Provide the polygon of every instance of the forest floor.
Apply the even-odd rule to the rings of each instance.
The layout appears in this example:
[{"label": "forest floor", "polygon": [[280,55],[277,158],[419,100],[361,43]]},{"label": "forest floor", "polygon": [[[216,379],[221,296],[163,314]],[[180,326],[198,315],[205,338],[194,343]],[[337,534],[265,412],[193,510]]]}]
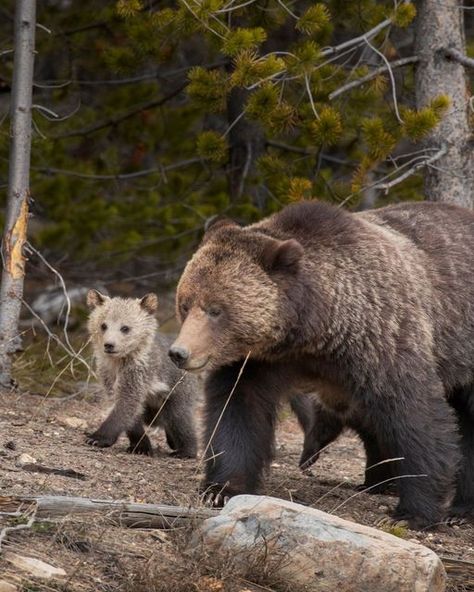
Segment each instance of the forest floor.
[{"label": "forest floor", "polygon": [[[170,459],[161,433],[153,434],[152,438],[162,451],[153,458],[130,455],[125,452],[127,443],[123,437],[113,448],[99,450],[85,445],[84,431],[97,426],[107,407],[93,387],[84,394],[63,400],[22,392],[0,394],[0,496],[53,494],[179,505],[197,504],[197,489],[201,476],[198,461]],[[52,590],[114,592],[222,592],[271,590],[268,584],[234,581],[223,565],[207,565],[202,559],[194,565],[182,553],[184,535],[167,531],[119,528],[105,519],[68,517],[59,522],[35,522],[32,527],[9,532],[2,544],[0,560],[0,578],[16,584],[18,590],[29,591]],[[357,487],[363,480],[364,456],[363,449],[355,436],[347,433],[327,449],[309,474],[302,474],[297,466],[302,444],[302,434],[291,412],[283,410],[277,436],[277,455],[265,484],[264,493],[310,505],[366,525],[375,526],[382,516],[396,504],[396,497],[358,492]],[[474,524],[442,526],[440,531],[420,532],[399,528],[392,533],[422,543],[443,557],[449,576],[449,592],[474,590]],[[38,558],[66,571],[65,579],[40,582],[19,571],[5,560],[5,551]],[[49,467],[74,470],[84,475],[83,479],[25,471],[19,462],[21,454],[28,454],[39,464]]]}]

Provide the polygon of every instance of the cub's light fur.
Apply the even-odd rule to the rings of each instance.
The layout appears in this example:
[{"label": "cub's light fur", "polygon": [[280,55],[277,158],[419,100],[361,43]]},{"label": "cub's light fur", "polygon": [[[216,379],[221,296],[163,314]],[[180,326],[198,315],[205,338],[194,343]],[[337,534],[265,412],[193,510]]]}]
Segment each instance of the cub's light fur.
[{"label": "cub's light fur", "polygon": [[92,445],[106,447],[113,445],[122,432],[126,432],[130,442],[129,452],[152,455],[151,443],[144,429],[144,423],[158,425],[164,428],[168,444],[176,456],[196,457],[197,444],[193,413],[198,387],[197,379],[180,371],[172,364],[167,355],[167,350],[171,341],[158,333],[158,324],[154,316],[158,305],[156,294],[147,294],[142,299],[108,297],[95,290],[89,290],[86,303],[91,310],[88,325],[99,378],[103,389],[114,396],[115,403],[107,418],[97,430],[88,436],[87,442]]}]

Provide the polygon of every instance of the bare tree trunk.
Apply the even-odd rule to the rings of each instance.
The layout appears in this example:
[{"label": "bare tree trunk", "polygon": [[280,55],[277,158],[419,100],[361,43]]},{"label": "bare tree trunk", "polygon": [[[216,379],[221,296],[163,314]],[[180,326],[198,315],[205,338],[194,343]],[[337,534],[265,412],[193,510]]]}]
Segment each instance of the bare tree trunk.
[{"label": "bare tree trunk", "polygon": [[429,138],[429,144],[437,148],[445,143],[448,149],[446,154],[432,167],[428,167],[425,174],[425,190],[427,199],[435,201],[443,201],[474,208],[474,149],[470,141],[468,93],[466,74],[462,65],[447,58],[444,49],[453,48],[464,54],[466,50],[463,23],[463,11],[458,0],[420,0],[417,4],[418,11],[415,47],[417,55],[420,59],[416,67],[416,97],[418,109],[425,106],[435,97],[443,94],[451,97],[451,107],[441,123]]},{"label": "bare tree trunk", "polygon": [[26,239],[28,212],[30,154],[31,144],[31,118],[36,16],[36,0],[17,0],[15,19],[14,66],[10,112],[11,122],[11,135],[8,192],[5,224],[2,243],[2,259],[3,265],[0,295],[0,386],[11,386],[11,355],[20,348],[21,343],[18,326],[23,290],[25,262],[22,251]]}]

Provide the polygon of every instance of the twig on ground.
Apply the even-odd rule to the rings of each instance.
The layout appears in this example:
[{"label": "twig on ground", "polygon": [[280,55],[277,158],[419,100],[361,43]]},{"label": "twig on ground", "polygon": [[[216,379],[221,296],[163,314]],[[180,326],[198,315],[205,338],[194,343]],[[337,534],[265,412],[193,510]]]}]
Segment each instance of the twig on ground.
[{"label": "twig on ground", "polygon": [[17,524],[13,526],[4,526],[0,532],[0,551],[3,542],[9,532],[17,531],[31,528],[36,518],[37,506],[34,502],[30,504],[28,511],[24,515],[22,512],[21,516],[25,516],[29,514],[29,517],[26,523],[22,524]]}]

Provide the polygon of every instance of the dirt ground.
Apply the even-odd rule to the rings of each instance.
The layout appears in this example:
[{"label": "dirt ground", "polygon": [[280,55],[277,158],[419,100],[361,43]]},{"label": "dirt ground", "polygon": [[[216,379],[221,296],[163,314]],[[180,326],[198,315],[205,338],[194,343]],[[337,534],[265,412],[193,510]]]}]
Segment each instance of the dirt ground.
[{"label": "dirt ground", "polygon": [[[91,388],[88,394],[63,400],[25,393],[0,394],[0,492],[1,496],[56,494],[179,505],[197,503],[197,487],[201,477],[199,461],[171,459],[167,455],[162,434],[153,434],[152,439],[161,446],[161,453],[153,458],[130,455],[125,452],[126,442],[124,437],[113,448],[100,450],[84,445],[84,430],[97,426],[106,409],[106,405]],[[186,584],[166,587],[166,567],[172,566],[177,554],[176,540],[170,532],[120,528],[100,520],[66,518],[59,523],[37,522],[30,528],[10,532],[3,542],[0,560],[0,577],[16,584],[19,590],[58,590],[119,592],[184,590],[217,591],[231,589],[219,587],[217,580],[207,576],[194,587]],[[363,480],[364,456],[362,447],[355,436],[346,433],[324,453],[310,474],[302,474],[297,466],[302,443],[302,434],[293,416],[286,409],[282,414],[277,437],[277,455],[265,484],[264,493],[310,505],[366,525],[375,526],[382,516],[396,504],[396,497],[360,493],[356,488]],[[458,524],[433,532],[418,532],[399,528],[394,534],[421,542],[437,552],[444,560],[448,573],[450,591],[474,590],[474,524]],[[19,571],[4,559],[4,550],[41,559],[66,571],[66,578],[40,583]],[[42,465],[53,468],[72,469],[84,475],[83,479],[27,471],[20,467],[20,456],[26,453]],[[271,588],[248,584],[239,590],[267,590]]]}]

